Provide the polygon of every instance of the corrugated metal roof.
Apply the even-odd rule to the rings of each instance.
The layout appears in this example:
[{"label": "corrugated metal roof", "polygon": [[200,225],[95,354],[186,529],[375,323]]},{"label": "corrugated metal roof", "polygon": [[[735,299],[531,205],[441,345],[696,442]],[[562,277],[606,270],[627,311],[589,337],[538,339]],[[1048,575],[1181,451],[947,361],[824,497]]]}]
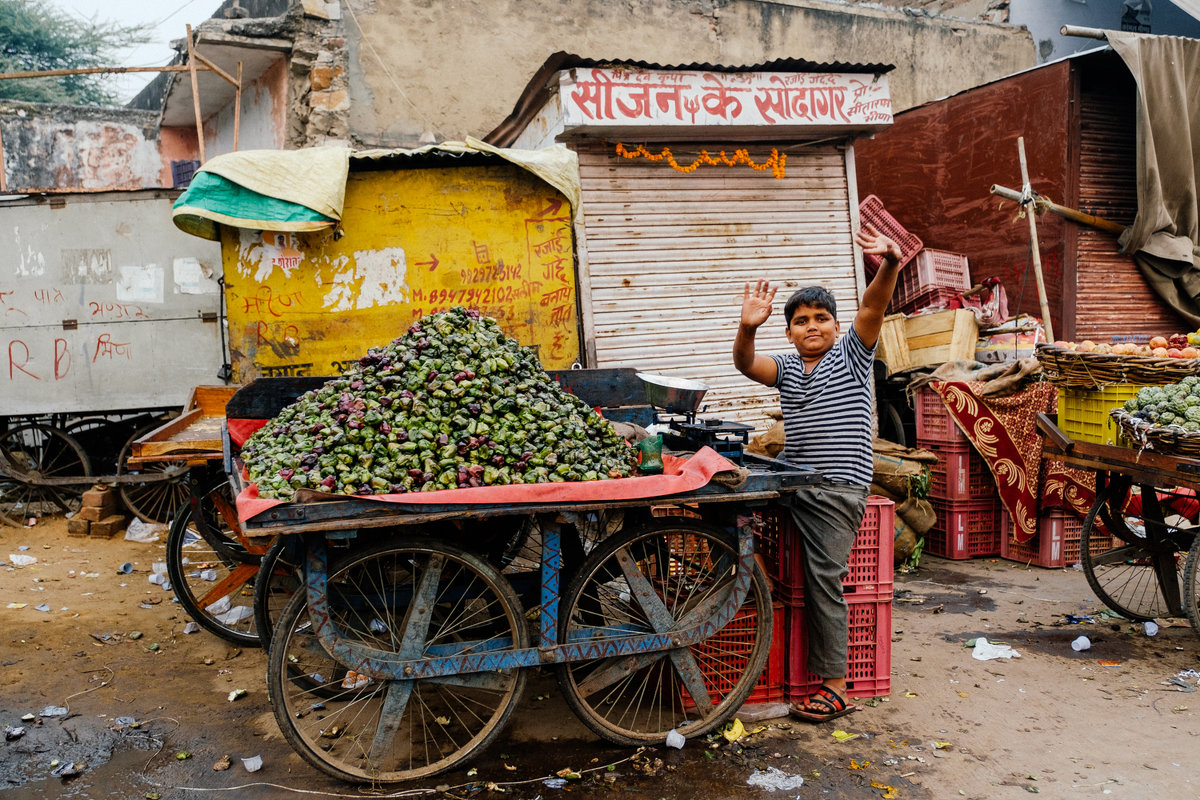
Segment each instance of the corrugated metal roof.
[{"label": "corrugated metal roof", "polygon": [[733,65],[695,62],[691,63],[666,65],[638,60],[588,58],[563,51],[551,55],[535,73],[515,105],[513,112],[483,139],[491,145],[506,147],[512,144],[530,119],[544,104],[549,95],[549,83],[552,76],[559,71],[575,68],[629,67],[647,70],[666,71],[754,72],[844,72],[882,74],[893,70],[895,65],[879,63],[819,62],[794,58],[781,58],[754,64]]}]

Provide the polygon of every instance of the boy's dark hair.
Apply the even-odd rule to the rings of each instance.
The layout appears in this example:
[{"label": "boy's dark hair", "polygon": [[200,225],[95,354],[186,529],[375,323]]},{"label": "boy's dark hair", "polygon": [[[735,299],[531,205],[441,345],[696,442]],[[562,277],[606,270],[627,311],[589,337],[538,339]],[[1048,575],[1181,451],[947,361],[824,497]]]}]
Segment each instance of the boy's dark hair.
[{"label": "boy's dark hair", "polygon": [[790,326],[792,317],[796,309],[801,306],[824,309],[830,313],[833,318],[837,320],[836,301],[832,294],[825,288],[821,286],[809,286],[801,289],[792,294],[787,300],[784,308],[785,322]]}]

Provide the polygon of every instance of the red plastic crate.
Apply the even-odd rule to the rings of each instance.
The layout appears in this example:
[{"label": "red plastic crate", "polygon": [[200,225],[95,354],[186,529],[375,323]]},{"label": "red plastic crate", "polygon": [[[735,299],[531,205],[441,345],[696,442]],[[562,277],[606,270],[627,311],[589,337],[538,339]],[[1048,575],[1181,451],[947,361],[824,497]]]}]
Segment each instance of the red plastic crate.
[{"label": "red plastic crate", "polygon": [[978,557],[996,556],[1000,554],[1000,517],[1001,505],[998,499],[975,501],[946,501],[931,499],[937,521],[934,526],[925,536],[924,552],[950,559],[960,560]]},{"label": "red plastic crate", "polygon": [[[894,579],[894,545],[895,527],[894,502],[884,497],[868,496],[864,517],[848,560],[849,573],[843,580],[844,594],[891,598]],[[768,576],[775,582],[777,593],[789,600],[799,600],[802,596],[803,582],[803,548],[789,511],[780,507],[762,512],[756,547],[766,563]]]},{"label": "red plastic crate", "polygon": [[1038,529],[1033,538],[1023,543],[1017,542],[1014,535],[1014,525],[1008,512],[1001,513],[1001,556],[1006,559],[1046,568],[1065,568],[1081,561],[1082,518],[1063,508],[1052,508],[1044,511],[1038,522]]},{"label": "red plastic crate", "polygon": [[895,295],[890,301],[887,310],[889,314],[900,313],[911,315],[928,308],[950,308],[950,302],[961,294],[962,290],[943,287],[932,287],[904,300],[899,300]]},{"label": "red plastic crate", "polygon": [[[923,247],[923,241],[903,227],[884,207],[881,200],[876,195],[869,195],[860,202],[859,211],[860,221],[872,225],[881,233],[895,241],[900,248],[902,255],[900,265],[901,269],[912,260]],[[864,268],[867,276],[874,276],[882,259],[878,256],[864,253]]]},{"label": "red plastic crate", "polygon": [[939,394],[932,389],[922,388],[915,393],[915,410],[917,441],[918,446],[925,447],[946,444],[969,444],[969,440],[957,425],[946,408]]},{"label": "red plastic crate", "polygon": [[[727,663],[730,656],[745,656],[754,645],[757,620],[754,608],[742,608],[727,626],[697,645],[692,649],[713,702],[719,702],[735,685],[741,676],[739,665]],[[783,698],[786,658],[786,616],[784,604],[776,601],[773,605],[773,620],[770,647],[766,666],[746,703],[777,702]],[[682,691],[681,698],[684,708],[696,706],[690,696]]]},{"label": "red plastic crate", "polygon": [[947,251],[923,248],[916,255],[905,271],[899,275],[893,300],[899,303],[904,303],[930,290],[939,288],[952,290],[957,294],[971,288],[967,256]]},{"label": "red plastic crate", "polygon": [[[858,600],[848,596],[849,614],[849,631],[847,653],[847,684],[849,696],[854,698],[882,696],[890,693],[891,648],[892,638],[892,611],[891,600]],[[787,605],[787,667],[785,675],[785,693],[787,702],[800,702],[806,699],[820,686],[822,678],[807,670],[807,637],[805,629],[803,604]]]},{"label": "red plastic crate", "polygon": [[930,491],[930,498],[942,500],[978,500],[994,498],[997,490],[992,474],[985,461],[968,443],[932,445],[929,449],[938,457],[938,461],[930,466],[932,477]]}]

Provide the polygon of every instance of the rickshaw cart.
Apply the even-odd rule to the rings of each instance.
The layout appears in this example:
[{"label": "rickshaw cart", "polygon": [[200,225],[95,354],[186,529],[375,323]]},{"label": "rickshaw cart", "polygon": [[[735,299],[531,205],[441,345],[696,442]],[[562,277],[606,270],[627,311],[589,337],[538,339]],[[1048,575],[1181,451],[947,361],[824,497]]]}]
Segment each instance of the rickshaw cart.
[{"label": "rickshaw cart", "polygon": [[1200,596],[1200,527],[1196,526],[1200,511],[1196,493],[1200,488],[1200,460],[1160,452],[1075,440],[1063,433],[1048,415],[1038,414],[1038,426],[1045,441],[1043,456],[1096,472],[1096,500],[1083,521],[1080,562],[1089,583],[1104,605],[1129,619],[1142,620],[1187,615],[1194,629],[1200,633],[1200,614],[1197,607]]},{"label": "rickshaw cart", "polygon": [[[304,568],[303,591],[295,592],[275,623],[268,654],[268,690],[280,730],[303,758],[330,775],[353,782],[389,783],[431,776],[455,767],[490,743],[518,704],[530,666],[553,666],[566,702],[583,723],[604,739],[627,746],[660,744],[671,730],[691,739],[719,728],[742,704],[756,686],[769,653],[772,612],[769,584],[756,561],[749,513],[818,478],[812,470],[746,455],[737,487],[716,480],[677,494],[598,500],[569,500],[572,484],[555,484],[565,499],[494,503],[386,502],[359,496],[286,503],[241,518],[242,531],[252,540],[265,537],[300,545]],[[230,449],[226,466],[235,492],[247,490]],[[254,382],[243,389],[228,408],[246,407],[244,395],[264,390]],[[717,456],[702,449],[693,462]]]}]

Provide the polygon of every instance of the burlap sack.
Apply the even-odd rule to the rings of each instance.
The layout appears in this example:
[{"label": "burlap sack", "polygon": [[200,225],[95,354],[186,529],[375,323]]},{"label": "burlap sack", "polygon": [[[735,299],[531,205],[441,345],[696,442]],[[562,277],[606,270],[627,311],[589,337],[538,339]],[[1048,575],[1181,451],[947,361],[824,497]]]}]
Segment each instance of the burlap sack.
[{"label": "burlap sack", "polygon": [[760,435],[751,439],[746,446],[746,450],[751,453],[770,458],[775,458],[783,451],[785,443],[785,431],[783,421],[777,421],[767,431]]},{"label": "burlap sack", "polygon": [[919,479],[925,468],[921,462],[875,453],[873,483],[885,490],[886,495],[893,499],[903,500],[908,498],[910,493],[910,487],[915,480]]},{"label": "burlap sack", "polygon": [[898,515],[895,521],[894,550],[894,566],[900,566],[911,556],[917,545],[919,538],[910,526]]},{"label": "burlap sack", "polygon": [[915,533],[923,537],[936,523],[936,516],[930,501],[911,497],[896,506],[896,515],[898,519],[902,518]]}]

